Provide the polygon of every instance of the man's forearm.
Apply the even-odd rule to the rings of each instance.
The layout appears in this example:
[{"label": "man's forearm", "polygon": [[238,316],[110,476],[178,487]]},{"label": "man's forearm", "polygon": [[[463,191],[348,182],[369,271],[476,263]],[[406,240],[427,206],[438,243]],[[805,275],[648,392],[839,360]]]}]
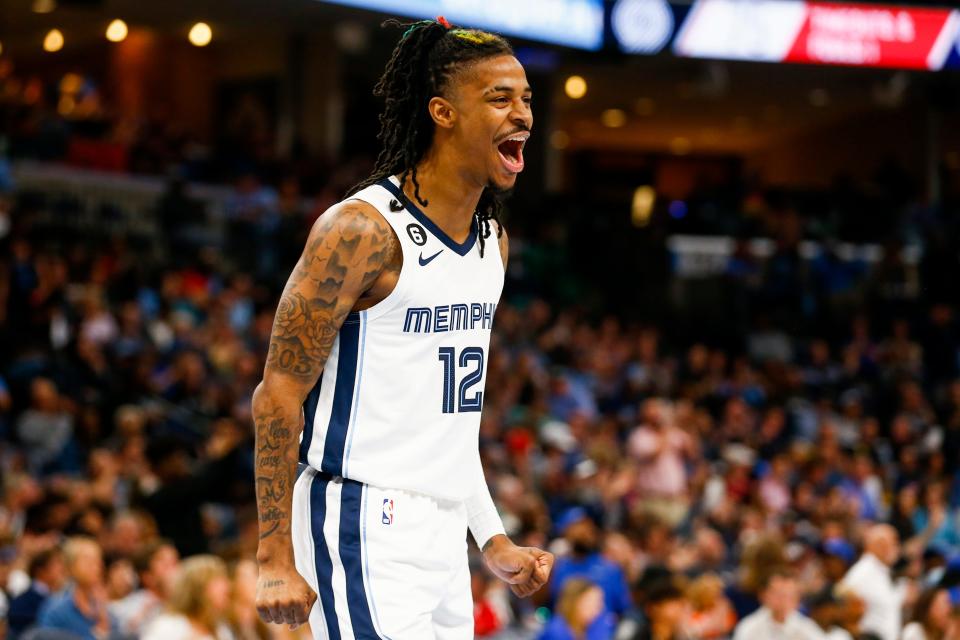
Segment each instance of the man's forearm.
[{"label": "man's forearm", "polygon": [[298,436],[301,427],[299,407],[294,413],[286,402],[282,404],[261,386],[254,394],[253,411],[256,433],[255,470],[259,534],[258,559],[265,560],[292,554],[292,544],[290,535],[293,485],[296,479],[298,443]]},{"label": "man's forearm", "polygon": [[475,472],[474,493],[465,502],[469,527],[479,548],[484,551],[488,542],[497,535],[505,533],[501,519],[491,496],[482,467],[478,459]]}]

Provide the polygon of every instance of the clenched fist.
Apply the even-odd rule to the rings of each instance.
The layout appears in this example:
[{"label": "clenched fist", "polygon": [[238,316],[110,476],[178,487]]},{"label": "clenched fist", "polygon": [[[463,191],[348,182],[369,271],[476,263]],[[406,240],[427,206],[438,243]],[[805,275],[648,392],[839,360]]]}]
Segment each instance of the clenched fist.
[{"label": "clenched fist", "polygon": [[288,624],[294,629],[307,622],[313,605],[317,598],[316,594],[297,571],[292,564],[286,563],[280,565],[260,563],[256,597],[256,608],[262,620],[267,623]]},{"label": "clenched fist", "polygon": [[509,584],[514,594],[520,597],[530,596],[542,587],[549,579],[554,561],[553,554],[534,547],[519,547],[503,535],[498,535],[488,542],[483,552],[484,558],[488,567],[495,575]]}]

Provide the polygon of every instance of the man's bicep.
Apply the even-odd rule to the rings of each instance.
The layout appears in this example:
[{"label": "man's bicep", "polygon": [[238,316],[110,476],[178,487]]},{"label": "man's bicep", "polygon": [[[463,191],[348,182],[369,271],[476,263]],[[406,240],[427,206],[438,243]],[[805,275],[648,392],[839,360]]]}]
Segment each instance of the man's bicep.
[{"label": "man's bicep", "polygon": [[380,214],[367,204],[349,200],[332,209],[319,218],[312,229],[305,248],[285,287],[275,316],[264,376],[279,374],[311,387],[320,374],[341,326],[361,295],[371,286],[391,257],[391,230]]}]

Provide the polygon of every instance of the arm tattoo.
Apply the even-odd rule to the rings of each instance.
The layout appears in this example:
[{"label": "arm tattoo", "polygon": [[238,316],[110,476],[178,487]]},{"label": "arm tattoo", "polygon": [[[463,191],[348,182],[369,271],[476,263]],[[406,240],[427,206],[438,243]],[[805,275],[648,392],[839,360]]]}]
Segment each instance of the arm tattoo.
[{"label": "arm tattoo", "polygon": [[[384,221],[364,215],[336,216],[327,222],[321,216],[315,238],[311,238],[303,257],[291,276],[278,306],[266,366],[304,381],[316,381],[342,324],[360,293],[369,288],[393,257],[396,241],[390,228]],[[356,296],[344,299],[342,294],[346,281],[350,278],[357,279],[350,284],[360,284]]]},{"label": "arm tattoo", "polygon": [[254,402],[256,492],[261,541],[277,535],[290,537],[292,490],[295,485],[301,416],[300,404],[319,376],[344,320],[358,299],[394,261],[399,252],[396,239],[388,224],[377,216],[366,213],[361,205],[347,203],[336,212],[321,217],[313,231],[304,253],[290,277],[277,308],[266,364],[266,373],[284,379],[282,394],[267,393]]}]

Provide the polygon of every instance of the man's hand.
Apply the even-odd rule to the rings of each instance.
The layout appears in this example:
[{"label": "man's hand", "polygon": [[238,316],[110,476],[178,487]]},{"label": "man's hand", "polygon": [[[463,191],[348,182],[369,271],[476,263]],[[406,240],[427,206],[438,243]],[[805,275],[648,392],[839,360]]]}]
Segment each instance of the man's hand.
[{"label": "man's hand", "polygon": [[485,546],[483,553],[487,565],[494,575],[508,583],[513,593],[519,597],[526,597],[534,593],[547,583],[554,561],[553,554],[534,547],[519,547],[503,535],[496,535]]},{"label": "man's hand", "polygon": [[262,620],[267,623],[288,624],[293,630],[308,621],[310,612],[317,598],[316,594],[296,570],[294,566],[288,563],[278,567],[273,564],[260,563],[256,595],[256,608]]}]

